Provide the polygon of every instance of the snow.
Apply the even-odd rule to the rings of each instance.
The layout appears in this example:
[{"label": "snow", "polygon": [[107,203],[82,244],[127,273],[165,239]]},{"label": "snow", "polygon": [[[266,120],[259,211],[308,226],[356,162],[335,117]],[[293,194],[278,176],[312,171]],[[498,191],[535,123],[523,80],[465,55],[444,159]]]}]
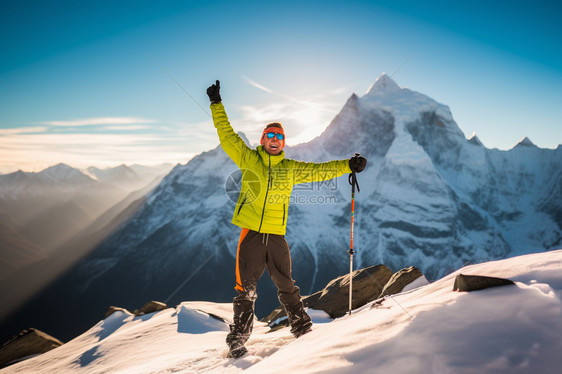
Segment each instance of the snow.
[{"label": "snow", "polygon": [[525,136],[524,138],[520,140],[520,142],[515,146],[525,146],[536,147],[536,146],[529,138]]},{"label": "snow", "polygon": [[38,175],[58,181],[63,180],[68,180],[77,179],[86,180],[90,178],[79,170],[71,167],[63,163],[58,164],[50,167],[38,173]]},{"label": "snow", "polygon": [[410,283],[405,286],[402,291],[403,293],[408,291],[417,289],[418,288],[426,285],[430,283],[425,276],[422,275]]},{"label": "snow", "polygon": [[[55,350],[4,369],[1,373],[232,373],[286,373],[290,372],[307,373],[327,372],[334,373],[358,373],[381,372],[406,373],[418,372],[431,373],[558,373],[562,358],[562,250],[558,250],[467,266],[429,285],[422,279],[416,288],[366,305],[339,319],[331,320],[322,311],[310,311],[315,324],[311,333],[295,340],[286,328],[271,332],[265,324],[256,321],[254,331],[247,345],[250,354],[240,359],[227,359],[225,339],[231,317],[231,303],[185,302],[174,308],[139,317],[118,311],[80,336]],[[455,275],[460,274],[506,277],[516,282],[515,286],[507,286],[468,293],[452,292]]]},{"label": "snow", "polygon": [[385,72],[368,88],[366,95],[369,96],[380,95],[384,95],[390,92],[399,92],[400,88]]},{"label": "snow", "polygon": [[473,133],[471,137],[468,139],[470,143],[475,145],[482,146],[483,146],[483,144],[476,134],[477,133]]}]

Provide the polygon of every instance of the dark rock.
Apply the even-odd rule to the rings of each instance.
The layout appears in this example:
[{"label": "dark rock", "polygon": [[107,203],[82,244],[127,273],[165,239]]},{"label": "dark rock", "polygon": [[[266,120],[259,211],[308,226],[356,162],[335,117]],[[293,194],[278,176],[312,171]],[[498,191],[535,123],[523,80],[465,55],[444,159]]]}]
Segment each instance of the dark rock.
[{"label": "dark rock", "polygon": [[508,279],[492,277],[484,276],[471,275],[467,275],[459,274],[455,279],[453,291],[466,292],[475,291],[484,289],[494,287],[509,285],[513,285],[515,283]]},{"label": "dark rock", "polygon": [[[304,306],[313,309],[325,311],[332,318],[337,318],[346,314],[349,307],[349,274],[345,274],[329,282],[324,289],[313,294],[302,298]],[[353,272],[353,292],[352,309],[360,307],[377,298],[383,290],[383,286],[388,282],[392,275],[392,271],[384,265],[377,265],[362,269]],[[281,305],[261,321],[276,325],[288,325],[284,308]]]},{"label": "dark rock", "polygon": [[[260,320],[261,322],[265,322],[270,325],[271,329],[270,332],[275,331],[281,327],[284,327],[289,325],[287,316],[284,308],[280,305],[275,309],[267,316]],[[302,299],[304,304],[305,295]]]},{"label": "dark rock", "polygon": [[32,328],[22,331],[0,347],[0,368],[2,368],[31,357],[37,355],[47,352],[64,344],[59,340],[39,330]]},{"label": "dark rock", "polygon": [[124,308],[114,306],[110,306],[106,313],[105,314],[104,318],[108,318],[110,316],[114,313],[119,311],[124,313],[132,315],[133,313]]},{"label": "dark rock", "polygon": [[163,310],[168,308],[168,306],[164,303],[156,301],[151,301],[147,303],[143,306],[143,307],[134,311],[133,314],[137,316],[143,315]]},{"label": "dark rock", "polygon": [[404,287],[423,275],[420,270],[413,266],[402,269],[394,274],[392,276],[388,282],[385,285],[380,295],[379,294],[379,298],[387,295],[391,295],[399,293],[404,289]]},{"label": "dark rock", "polygon": [[[353,286],[352,309],[360,307],[377,298],[392,275],[392,271],[383,264],[353,271]],[[332,318],[337,318],[345,315],[349,308],[349,275],[346,274],[331,281],[322,291],[318,299],[309,305],[304,305],[314,309],[326,311]]]},{"label": "dark rock", "polygon": [[139,309],[137,309],[132,313],[127,309],[115,306],[110,306],[106,313],[104,318],[108,318],[110,316],[114,313],[119,311],[128,314],[138,316],[160,311],[168,308],[168,306],[164,303],[156,301],[150,301],[144,305]]}]

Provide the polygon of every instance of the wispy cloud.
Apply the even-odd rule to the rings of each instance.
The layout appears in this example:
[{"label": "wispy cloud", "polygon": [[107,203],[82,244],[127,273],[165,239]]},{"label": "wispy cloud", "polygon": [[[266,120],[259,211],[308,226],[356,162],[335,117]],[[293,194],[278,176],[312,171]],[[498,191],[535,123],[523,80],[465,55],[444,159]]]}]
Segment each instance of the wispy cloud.
[{"label": "wispy cloud", "polygon": [[120,125],[102,126],[103,131],[104,130],[111,131],[132,131],[147,130],[152,128],[151,126],[141,125],[131,124],[133,125],[127,126]]},{"label": "wispy cloud", "polygon": [[350,91],[354,85],[359,84],[357,83],[353,84],[350,84],[339,87],[329,90],[325,91],[323,95],[320,97],[333,96],[337,96],[345,93]]},{"label": "wispy cloud", "polygon": [[98,117],[94,118],[77,119],[62,121],[47,121],[37,123],[43,125],[69,127],[91,126],[98,125],[133,125],[147,123],[157,123],[154,120],[134,117]]},{"label": "wispy cloud", "polygon": [[242,114],[240,125],[235,127],[237,131],[242,131],[249,137],[251,141],[260,135],[264,125],[271,122],[281,122],[286,130],[287,142],[291,144],[301,143],[310,140],[319,135],[326,127],[336,114],[341,105],[339,100],[332,103],[330,101],[343,93],[347,87],[342,87],[318,93],[313,97],[307,96],[306,100],[272,90],[246,76],[242,76],[249,84],[275,96],[274,100],[260,105],[246,105],[239,108]]},{"label": "wispy cloud", "polygon": [[0,129],[0,136],[14,135],[21,134],[25,134],[40,133],[44,132],[48,130],[48,127],[19,127],[17,128],[12,128]]},{"label": "wispy cloud", "polygon": [[[199,124],[179,124],[164,126],[149,126],[141,132],[134,132],[144,125],[121,126],[102,126],[95,131],[71,132],[53,132],[53,127],[36,127],[0,130],[0,174],[18,170],[37,171],[61,162],[77,167],[96,166],[100,167],[115,166],[123,163],[156,164],[165,162],[178,163],[185,163],[196,154],[216,147],[219,142],[213,127],[208,122]],[[123,128],[126,132],[111,132]]]},{"label": "wispy cloud", "polygon": [[281,93],[268,88],[252,79],[246,76],[242,75],[242,78],[248,82],[252,86],[290,102],[306,107],[314,107],[320,110],[326,110],[327,107],[332,107],[332,105],[325,103],[334,97],[338,97],[350,87],[346,86],[325,91],[315,92],[313,96],[307,95],[307,99],[302,99],[285,93]]},{"label": "wispy cloud", "polygon": [[[0,129],[0,172],[7,172],[19,169],[36,171],[60,162],[80,167],[95,166],[112,166],[124,163],[151,164],[165,162],[185,162],[198,153],[215,148],[219,142],[210,119],[197,123],[166,123],[156,120],[132,116],[113,117],[109,116],[35,122],[23,127]],[[330,95],[339,93],[340,89],[335,92],[324,91],[323,99],[303,94],[308,100],[301,100],[275,91],[247,77],[243,77],[249,84],[269,94],[270,98],[263,104],[239,107],[236,115],[230,118],[235,131],[243,131],[252,143],[256,143],[265,124],[275,121],[282,122],[286,130],[289,144],[293,145],[313,138],[321,133],[337,112],[340,105],[330,103]]]},{"label": "wispy cloud", "polygon": [[242,78],[246,80],[250,85],[254,87],[264,91],[270,93],[274,94],[274,91],[255,81],[246,76],[242,75]]}]

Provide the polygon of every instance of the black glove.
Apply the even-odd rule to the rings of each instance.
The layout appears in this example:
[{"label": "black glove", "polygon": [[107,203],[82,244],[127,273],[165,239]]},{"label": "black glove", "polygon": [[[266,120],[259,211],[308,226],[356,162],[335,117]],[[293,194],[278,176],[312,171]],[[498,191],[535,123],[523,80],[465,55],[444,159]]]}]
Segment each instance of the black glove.
[{"label": "black glove", "polygon": [[211,104],[213,104],[218,103],[222,101],[220,94],[220,81],[216,79],[216,84],[211,85],[207,90],[207,94],[209,97]]},{"label": "black glove", "polygon": [[352,172],[356,172],[358,173],[362,172],[365,168],[367,163],[367,159],[359,154],[360,153],[355,153],[355,154],[349,161],[349,165],[352,171]]}]

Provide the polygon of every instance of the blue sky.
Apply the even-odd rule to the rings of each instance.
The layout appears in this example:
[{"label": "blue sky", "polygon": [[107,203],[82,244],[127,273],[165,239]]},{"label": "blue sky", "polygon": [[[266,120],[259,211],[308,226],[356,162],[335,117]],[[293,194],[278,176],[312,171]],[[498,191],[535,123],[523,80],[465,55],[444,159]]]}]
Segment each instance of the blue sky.
[{"label": "blue sky", "polygon": [[36,171],[61,161],[77,167],[128,164],[184,163],[196,154],[214,147],[219,143],[208,113],[207,86],[220,78],[223,99],[233,125],[256,142],[265,122],[283,121],[288,133],[288,145],[306,141],[320,134],[353,92],[361,96],[383,71],[392,75],[396,83],[427,95],[449,106],[457,123],[468,138],[474,131],[488,148],[509,149],[526,135],[539,147],[554,148],[562,141],[562,6],[556,1],[345,1],[135,1],[24,1],[2,2],[0,10],[0,173],[17,170]]}]

